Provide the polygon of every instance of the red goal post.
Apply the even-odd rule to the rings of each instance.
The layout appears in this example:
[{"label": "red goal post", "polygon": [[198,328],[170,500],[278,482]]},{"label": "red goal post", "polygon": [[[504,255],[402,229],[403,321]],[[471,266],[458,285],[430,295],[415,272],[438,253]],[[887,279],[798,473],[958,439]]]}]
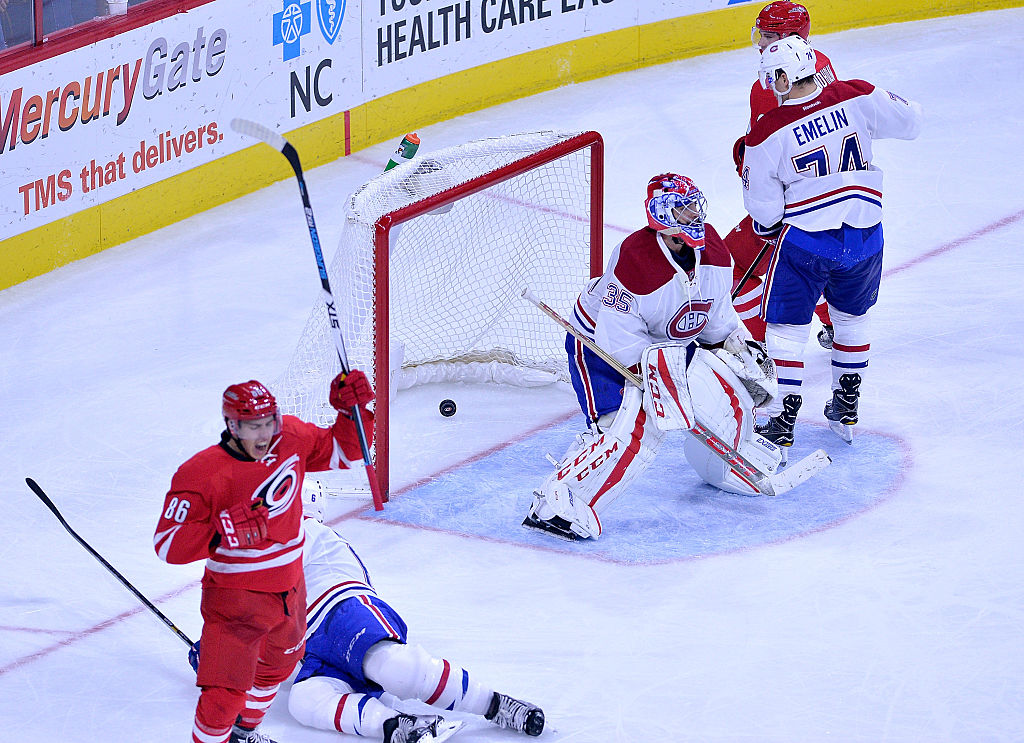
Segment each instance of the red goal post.
[{"label": "red goal post", "polygon": [[[376,470],[383,499],[390,493],[391,403],[399,389],[422,383],[444,381],[497,382],[529,386],[569,379],[562,330],[520,297],[526,286],[559,312],[569,314],[581,289],[603,270],[603,141],[599,133],[546,131],[492,137],[428,153],[421,149],[419,156],[371,179],[348,198],[340,246],[328,269],[350,365],[367,371],[376,392],[374,446]],[[283,411],[326,425],[336,413],[327,403],[327,385],[339,370],[322,304],[315,306],[288,369],[274,386]]]}]

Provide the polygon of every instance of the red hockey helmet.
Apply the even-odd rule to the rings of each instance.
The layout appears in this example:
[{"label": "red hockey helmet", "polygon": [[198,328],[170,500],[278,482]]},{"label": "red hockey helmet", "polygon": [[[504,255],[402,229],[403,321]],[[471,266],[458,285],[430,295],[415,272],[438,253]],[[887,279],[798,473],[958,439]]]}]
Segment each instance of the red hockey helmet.
[{"label": "red hockey helmet", "polygon": [[759,32],[775,34],[781,39],[795,34],[807,41],[810,31],[810,16],[807,10],[803,5],[782,0],[770,3],[762,9],[758,15],[752,31],[752,42],[760,48],[758,41]]},{"label": "red hockey helmet", "polygon": [[703,249],[705,242],[706,198],[690,178],[672,173],[665,173],[654,177],[649,181],[645,205],[649,226],[665,235],[679,235],[688,246],[696,250]]},{"label": "red hockey helmet", "polygon": [[250,381],[229,386],[223,394],[222,405],[222,412],[231,435],[238,438],[238,423],[242,421],[255,420],[272,416],[276,418],[275,435],[281,431],[281,417],[276,400],[266,387],[256,380]]}]

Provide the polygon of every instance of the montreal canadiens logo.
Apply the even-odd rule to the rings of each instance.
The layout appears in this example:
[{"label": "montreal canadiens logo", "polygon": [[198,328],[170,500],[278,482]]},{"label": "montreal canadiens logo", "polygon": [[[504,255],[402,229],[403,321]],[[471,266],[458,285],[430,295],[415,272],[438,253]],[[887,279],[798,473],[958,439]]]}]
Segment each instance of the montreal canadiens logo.
[{"label": "montreal canadiens logo", "polygon": [[709,301],[691,301],[683,305],[675,314],[669,322],[666,331],[667,338],[687,341],[699,335],[707,324],[709,313],[713,303]]},{"label": "montreal canadiens logo", "polygon": [[262,499],[268,508],[270,517],[286,512],[299,493],[299,474],[296,468],[300,457],[296,454],[285,460],[270,477],[261,484],[254,494],[254,499]]}]

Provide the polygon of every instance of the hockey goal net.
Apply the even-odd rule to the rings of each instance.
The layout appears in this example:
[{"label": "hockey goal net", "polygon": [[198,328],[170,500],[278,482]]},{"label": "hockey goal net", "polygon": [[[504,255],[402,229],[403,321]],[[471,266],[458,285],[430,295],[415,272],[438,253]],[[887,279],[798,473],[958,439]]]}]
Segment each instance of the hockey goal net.
[{"label": "hockey goal net", "polygon": [[[603,142],[599,134],[544,131],[483,139],[419,156],[371,179],[349,197],[338,250],[327,268],[350,366],[366,371],[376,391],[374,460],[384,499],[389,493],[390,405],[397,390],[419,383],[458,380],[533,385],[568,379],[563,331],[520,296],[526,287],[566,316],[589,278],[600,274],[603,260],[602,228]],[[275,385],[282,410],[325,426],[337,415],[327,402],[328,383],[340,370],[322,300],[314,308],[287,370]]]}]

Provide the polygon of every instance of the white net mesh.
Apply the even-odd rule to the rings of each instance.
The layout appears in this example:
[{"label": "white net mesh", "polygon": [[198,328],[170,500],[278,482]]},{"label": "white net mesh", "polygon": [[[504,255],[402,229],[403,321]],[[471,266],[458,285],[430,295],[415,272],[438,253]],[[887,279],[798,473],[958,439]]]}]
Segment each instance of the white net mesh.
[{"label": "white net mesh", "polygon": [[[592,149],[586,146],[561,155],[576,144],[579,134],[547,131],[484,139],[417,157],[371,179],[350,197],[339,248],[328,270],[351,366],[366,371],[378,392],[377,417],[384,403],[374,373],[376,333],[389,321],[391,389],[419,383],[458,379],[532,385],[567,378],[563,330],[520,296],[526,286],[562,314],[568,314],[590,275]],[[328,382],[340,371],[322,300],[317,301],[287,371],[274,387],[283,411],[323,424],[334,419],[335,412],[327,403]],[[387,215],[442,192],[452,202],[390,228],[390,256],[375,244],[375,224]],[[388,264],[390,315],[380,304],[381,293],[375,282],[375,266],[385,258]],[[554,159],[497,182],[508,171],[494,172],[518,162],[546,159],[549,150]]]}]

